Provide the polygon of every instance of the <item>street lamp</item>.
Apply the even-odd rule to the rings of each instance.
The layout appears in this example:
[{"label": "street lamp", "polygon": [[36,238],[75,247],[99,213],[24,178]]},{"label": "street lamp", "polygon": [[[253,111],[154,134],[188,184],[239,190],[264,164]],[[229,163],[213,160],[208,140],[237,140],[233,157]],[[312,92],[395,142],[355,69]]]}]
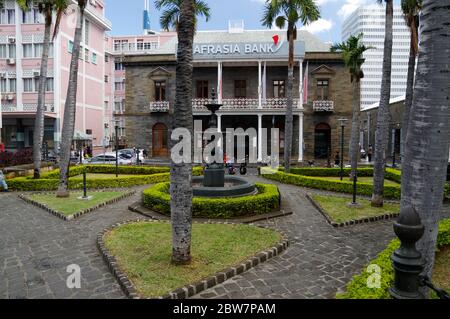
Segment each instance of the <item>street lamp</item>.
[{"label": "street lamp", "polygon": [[341,151],[340,156],[341,154],[340,165],[341,170],[340,173],[340,179],[342,182],[343,178],[343,168],[344,154],[344,130],[346,123],[348,120],[345,118],[339,118],[338,121],[341,127]]},{"label": "street lamp", "polygon": [[396,130],[399,129],[400,129],[400,123],[396,123],[395,122],[394,127],[392,134],[392,168],[396,168],[395,159],[396,161],[395,155],[396,157]]},{"label": "street lamp", "polygon": [[119,128],[117,124],[115,126],[115,140],[116,156],[116,179],[118,176],[118,142],[119,144],[118,135],[118,130]]}]

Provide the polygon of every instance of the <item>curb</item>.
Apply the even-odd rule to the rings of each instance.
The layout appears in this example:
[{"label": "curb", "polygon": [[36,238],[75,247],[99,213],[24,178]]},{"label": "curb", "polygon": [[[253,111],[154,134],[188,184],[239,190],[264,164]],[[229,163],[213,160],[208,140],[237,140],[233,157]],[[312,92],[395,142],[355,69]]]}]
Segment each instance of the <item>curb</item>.
[{"label": "curb", "polygon": [[[66,221],[70,221],[78,218],[84,215],[100,208],[117,202],[123,199],[134,195],[137,191],[130,191],[120,196],[101,203],[95,206],[75,213],[70,215],[65,215],[62,213],[51,208],[46,205],[33,200],[29,198],[24,194],[17,195],[18,197],[28,203],[45,210],[51,214],[56,216]],[[54,194],[46,192],[44,193],[33,193],[36,194]],[[102,191],[96,191],[97,193]]]},{"label": "curb", "polygon": [[[115,257],[110,255],[103,240],[104,235],[115,228],[128,224],[143,222],[163,222],[168,223],[168,221],[161,221],[140,219],[117,223],[105,229],[97,235],[97,246],[103,258],[111,272],[118,282],[126,296],[131,299],[185,299],[193,296],[205,290],[215,286],[252,268],[259,264],[264,262],[280,254],[289,247],[289,242],[286,236],[283,232],[277,231],[282,235],[282,239],[274,246],[266,250],[260,252],[241,263],[225,269],[199,281],[176,289],[162,296],[154,298],[144,298],[139,295],[134,285],[124,272],[121,270]],[[228,222],[217,223],[205,222],[201,223],[193,222],[199,224],[236,224]],[[264,226],[253,225],[253,226],[268,229],[272,229]]]},{"label": "curb", "polygon": [[[399,213],[384,214],[382,215],[362,218],[360,219],[351,220],[344,222],[340,223],[336,223],[320,205],[312,198],[310,194],[306,193],[305,196],[309,201],[323,216],[326,219],[327,223],[336,228],[359,224],[362,224],[374,222],[382,220],[386,220],[398,217]],[[347,198],[343,196],[338,196],[336,197]]]}]

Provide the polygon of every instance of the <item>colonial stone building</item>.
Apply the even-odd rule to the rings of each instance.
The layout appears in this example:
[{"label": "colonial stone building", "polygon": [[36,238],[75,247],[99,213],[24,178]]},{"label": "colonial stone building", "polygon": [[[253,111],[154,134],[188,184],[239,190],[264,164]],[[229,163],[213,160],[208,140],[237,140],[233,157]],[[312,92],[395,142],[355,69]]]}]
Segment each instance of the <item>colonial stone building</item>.
[{"label": "colonial stone building", "polygon": [[[208,127],[209,113],[204,105],[211,102],[211,90],[216,92],[216,101],[223,105],[218,112],[218,127],[223,133],[228,128],[256,129],[258,137],[253,141],[247,141],[247,150],[252,144],[258,148],[258,160],[262,157],[262,129],[275,127],[280,129],[280,153],[284,153],[284,132],[286,105],[288,45],[285,32],[273,31],[198,31],[194,40],[194,64],[192,108],[195,120],[202,120],[204,130]],[[326,162],[340,151],[341,128],[337,120],[344,117],[349,120],[345,129],[344,153],[347,158],[351,127],[352,86],[349,73],[345,67],[341,54],[328,52],[330,47],[306,31],[299,31],[295,46],[294,98],[293,163],[311,160]],[[126,138],[129,148],[134,146],[147,149],[150,156],[157,158],[169,156],[169,140],[175,95],[176,39],[172,40],[151,55],[133,54],[125,56],[124,61],[126,72],[126,93],[124,114]]]}]

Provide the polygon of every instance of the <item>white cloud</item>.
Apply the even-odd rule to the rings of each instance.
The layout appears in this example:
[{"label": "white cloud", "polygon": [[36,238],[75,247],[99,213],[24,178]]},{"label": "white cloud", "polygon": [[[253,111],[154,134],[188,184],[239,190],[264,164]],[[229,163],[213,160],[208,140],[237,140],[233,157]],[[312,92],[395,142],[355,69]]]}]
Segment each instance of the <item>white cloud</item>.
[{"label": "white cloud", "polygon": [[343,19],[345,19],[354,11],[360,6],[365,4],[369,1],[367,0],[345,0],[345,3],[338,12],[338,16],[339,16]]},{"label": "white cloud", "polygon": [[325,5],[326,4],[330,2],[335,2],[338,0],[315,0],[316,4],[319,6]]},{"label": "white cloud", "polygon": [[330,30],[333,26],[333,22],[331,20],[327,20],[321,18],[316,21],[313,22],[308,25],[301,27],[301,30],[305,30],[310,32],[314,34]]}]

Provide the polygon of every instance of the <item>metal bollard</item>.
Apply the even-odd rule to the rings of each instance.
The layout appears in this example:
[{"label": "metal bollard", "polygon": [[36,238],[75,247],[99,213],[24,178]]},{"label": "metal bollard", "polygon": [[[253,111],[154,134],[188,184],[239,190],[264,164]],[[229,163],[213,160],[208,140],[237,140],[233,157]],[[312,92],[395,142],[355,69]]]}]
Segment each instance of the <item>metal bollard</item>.
[{"label": "metal bollard", "polygon": [[89,198],[87,196],[87,188],[86,173],[86,169],[84,169],[83,172],[83,199]]},{"label": "metal bollard", "polygon": [[391,296],[395,299],[422,299],[425,297],[418,291],[421,284],[420,275],[424,268],[424,263],[421,257],[421,253],[416,248],[416,242],[424,235],[424,227],[421,222],[420,218],[414,208],[407,207],[402,210],[398,219],[394,224],[394,229],[395,233],[401,242],[401,246],[392,254],[391,258],[395,272],[394,286],[389,289]]}]

